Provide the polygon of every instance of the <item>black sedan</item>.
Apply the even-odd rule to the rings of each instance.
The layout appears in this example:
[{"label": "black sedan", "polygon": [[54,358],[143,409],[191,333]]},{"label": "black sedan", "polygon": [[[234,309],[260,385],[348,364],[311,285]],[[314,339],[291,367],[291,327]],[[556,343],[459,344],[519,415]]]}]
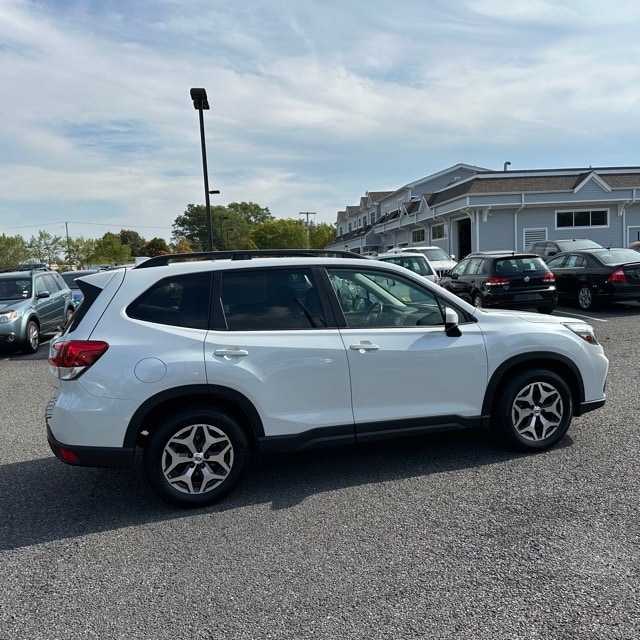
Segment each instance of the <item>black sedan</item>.
[{"label": "black sedan", "polygon": [[559,298],[575,302],[584,310],[592,309],[600,302],[611,301],[640,300],[640,254],[632,249],[618,248],[603,249],[589,249],[565,252],[555,256],[548,262],[548,266],[555,276]]}]

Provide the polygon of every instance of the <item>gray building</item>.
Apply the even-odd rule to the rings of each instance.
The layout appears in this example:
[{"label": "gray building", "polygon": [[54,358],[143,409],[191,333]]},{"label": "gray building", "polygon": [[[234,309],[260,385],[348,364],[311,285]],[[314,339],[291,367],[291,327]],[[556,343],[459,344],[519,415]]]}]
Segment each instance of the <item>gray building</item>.
[{"label": "gray building", "polygon": [[515,171],[496,171],[465,164],[460,164],[408,184],[394,191],[367,192],[358,204],[337,213],[337,238],[328,248],[351,250],[360,253],[382,252],[396,246],[436,245],[459,258],[472,251],[503,249],[523,250],[529,242],[550,239],[590,238],[605,246],[623,246],[640,239],[640,167],[618,167]]}]

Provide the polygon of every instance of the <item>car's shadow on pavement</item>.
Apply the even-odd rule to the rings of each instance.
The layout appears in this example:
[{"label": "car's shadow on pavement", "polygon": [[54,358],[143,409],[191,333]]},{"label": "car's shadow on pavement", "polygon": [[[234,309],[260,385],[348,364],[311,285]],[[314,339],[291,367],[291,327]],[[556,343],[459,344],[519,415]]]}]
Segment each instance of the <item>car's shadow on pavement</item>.
[{"label": "car's shadow on pavement", "polygon": [[[265,458],[251,465],[240,485],[223,502],[198,511],[176,508],[164,503],[151,491],[144,478],[140,459],[132,469],[99,469],[70,467],[51,457],[0,466],[0,551],[147,523],[231,510],[253,505],[271,504],[271,509],[286,509],[301,503],[308,497],[345,488],[444,473],[467,468],[496,464],[527,455],[502,449],[483,431],[458,432],[367,444],[359,447],[331,449]],[[555,448],[572,445],[571,437],[566,436]]]},{"label": "car's shadow on pavement", "polygon": [[49,353],[49,338],[43,338],[38,350],[36,353],[30,354],[23,353],[17,348],[4,346],[0,347],[0,360],[13,360],[17,361],[26,360],[47,360]]}]

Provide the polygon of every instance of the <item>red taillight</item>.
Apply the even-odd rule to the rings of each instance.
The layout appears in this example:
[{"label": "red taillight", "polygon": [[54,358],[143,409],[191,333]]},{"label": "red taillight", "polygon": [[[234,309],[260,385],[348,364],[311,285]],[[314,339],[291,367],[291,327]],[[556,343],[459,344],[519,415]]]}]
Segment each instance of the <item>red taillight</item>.
[{"label": "red taillight", "polygon": [[620,269],[615,270],[608,279],[609,282],[615,282],[626,283],[627,281],[626,276],[623,270],[624,269],[618,268]]},{"label": "red taillight", "polygon": [[507,285],[511,282],[508,278],[504,277],[490,276],[486,281],[486,285],[490,286],[501,285]]},{"label": "red taillight", "polygon": [[77,378],[84,371],[93,364],[105,353],[109,346],[108,343],[101,341],[92,341],[72,340],[53,343],[51,347],[49,362],[51,369],[58,378],[66,380]]},{"label": "red taillight", "polygon": [[555,277],[553,273],[549,272],[543,276],[543,283],[550,284],[556,283],[555,282]]}]

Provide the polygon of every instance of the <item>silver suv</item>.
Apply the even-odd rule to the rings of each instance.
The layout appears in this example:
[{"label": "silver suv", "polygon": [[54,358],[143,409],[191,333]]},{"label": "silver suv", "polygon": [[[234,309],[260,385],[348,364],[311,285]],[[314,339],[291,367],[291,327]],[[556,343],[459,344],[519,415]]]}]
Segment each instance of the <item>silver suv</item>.
[{"label": "silver suv", "polygon": [[175,505],[202,506],[218,500],[235,486],[251,455],[273,451],[290,451],[329,444],[350,444],[451,428],[486,427],[512,447],[535,452],[551,447],[564,436],[573,417],[604,405],[608,361],[590,325],[572,318],[478,309],[403,267],[341,252],[286,251],[282,250],[169,255],[152,258],[135,268],[101,272],[78,280],[85,296],[66,332],[50,342],[49,361],[55,396],[46,409],[48,439],[53,452],[66,463],[89,466],[131,466],[136,448],[144,448],[143,462],[149,483],[158,494]]},{"label": "silver suv", "polygon": [[39,349],[41,335],[54,333],[69,323],[74,311],[74,305],[71,290],[56,271],[32,269],[0,273],[0,344],[19,347],[24,353],[34,353]]}]

